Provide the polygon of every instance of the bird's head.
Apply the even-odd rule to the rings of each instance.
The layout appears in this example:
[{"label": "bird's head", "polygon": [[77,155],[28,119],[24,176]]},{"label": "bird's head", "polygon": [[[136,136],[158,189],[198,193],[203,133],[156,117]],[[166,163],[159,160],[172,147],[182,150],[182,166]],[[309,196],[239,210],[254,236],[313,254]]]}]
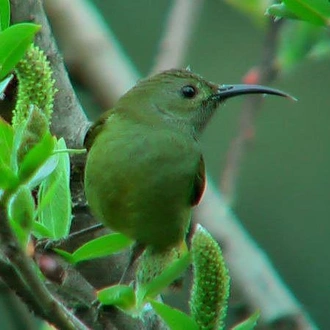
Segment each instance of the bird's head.
[{"label": "bird's head", "polygon": [[255,85],[220,85],[209,82],[200,76],[188,70],[183,70],[174,69],[165,71],[140,81],[118,101],[118,105],[125,109],[129,107],[133,108],[140,112],[143,111],[145,116],[156,116],[165,121],[183,123],[192,127],[196,132],[200,132],[205,126],[217,107],[223,102],[229,98],[244,94],[271,94],[291,98],[291,96],[281,91],[263,86]]}]

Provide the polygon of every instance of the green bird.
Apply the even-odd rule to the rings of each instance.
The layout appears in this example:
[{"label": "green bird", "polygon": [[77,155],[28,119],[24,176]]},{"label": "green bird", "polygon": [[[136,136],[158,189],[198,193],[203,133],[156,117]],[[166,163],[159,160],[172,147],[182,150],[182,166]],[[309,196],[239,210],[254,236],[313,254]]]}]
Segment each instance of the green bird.
[{"label": "green bird", "polygon": [[92,213],[106,226],[129,237],[142,246],[150,246],[156,251],[166,251],[184,242],[185,236],[191,217],[193,207],[199,203],[205,187],[205,168],[199,138],[204,128],[220,104],[229,98],[244,94],[272,94],[287,97],[291,96],[281,91],[258,85],[220,85],[209,82],[191,71],[173,69],[155,75],[140,81],[120,99],[114,107],[102,115],[89,130],[85,139],[85,145],[88,151],[85,173],[85,192]]}]

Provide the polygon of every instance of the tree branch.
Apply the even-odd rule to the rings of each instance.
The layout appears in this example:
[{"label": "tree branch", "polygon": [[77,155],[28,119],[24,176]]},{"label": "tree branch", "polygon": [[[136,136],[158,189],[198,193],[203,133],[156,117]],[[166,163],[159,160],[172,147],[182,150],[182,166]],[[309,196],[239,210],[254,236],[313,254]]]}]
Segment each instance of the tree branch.
[{"label": "tree branch", "polygon": [[202,202],[196,209],[194,220],[206,227],[222,245],[224,254],[234,286],[238,286],[239,290],[247,302],[248,306],[251,311],[260,310],[263,322],[267,324],[271,324],[281,320],[286,324],[294,324],[294,329],[306,330],[317,329],[317,327],[309,317],[305,310],[286,286],[264,252],[253,239],[245,230],[237,218],[230,209],[210,180],[208,180],[208,187],[206,191]]},{"label": "tree branch", "polygon": [[[232,140],[227,154],[226,163],[220,181],[220,189],[226,202],[231,206],[235,201],[235,192],[241,165],[248,146],[251,142],[255,135],[255,122],[261,108],[263,99],[261,95],[256,95],[252,96],[247,96],[244,101],[242,107],[237,135]],[[275,61],[275,57],[277,52],[278,38],[281,27],[283,24],[283,20],[275,22],[269,20],[268,24],[268,28],[263,46],[262,57],[258,68],[254,68],[256,79],[253,83],[256,84],[269,84],[277,77],[278,73]]]},{"label": "tree branch", "polygon": [[25,21],[32,21],[43,26],[41,30],[37,35],[35,42],[45,53],[51,64],[53,71],[53,76],[56,82],[55,85],[58,90],[55,96],[55,101],[54,112],[52,118],[52,132],[58,137],[65,137],[68,147],[81,147],[83,139],[89,125],[86,117],[78,101],[69,79],[62,60],[51,32],[47,18],[43,10],[42,4],[40,0],[10,0],[11,6],[11,19],[13,23]]},{"label": "tree branch", "polygon": [[[0,217],[2,221],[0,228],[0,236],[1,250],[6,257],[17,271],[22,278],[27,289],[24,293],[28,293],[27,300],[33,300],[32,308],[35,304],[38,306],[37,310],[49,321],[61,329],[75,329],[84,330],[88,329],[71,313],[59,302],[52,296],[38,276],[34,267],[33,262],[24,252],[18,242],[10,227],[6,211],[3,205],[0,202]],[[22,285],[21,280],[18,284]],[[2,264],[3,268],[5,266],[3,262]]]},{"label": "tree branch", "polygon": [[164,28],[163,35],[160,41],[158,53],[155,59],[154,67],[151,69],[151,73],[154,73],[173,68],[178,68],[182,66],[191,41],[195,26],[197,25],[199,15],[201,11],[203,0],[197,0],[193,1],[189,0],[174,0]]},{"label": "tree branch", "polygon": [[[15,292],[35,313],[38,317],[45,318],[45,315],[43,311],[33,298],[31,300],[31,295],[29,290],[26,286],[23,280],[17,272],[13,265],[6,261],[4,257],[0,257],[0,276],[9,288]],[[1,219],[2,222],[5,219]]]},{"label": "tree branch", "polygon": [[[101,15],[95,10],[95,6],[84,0],[44,0],[44,5],[55,31],[55,35],[57,36],[67,64],[71,71],[90,91],[102,108],[106,109],[111,108],[118,97],[131,88],[135,83],[139,77],[138,72],[125,54],[120,44],[113,33],[103,22]],[[86,22],[82,32],[81,22]],[[57,17],[61,17],[60,21]]]}]

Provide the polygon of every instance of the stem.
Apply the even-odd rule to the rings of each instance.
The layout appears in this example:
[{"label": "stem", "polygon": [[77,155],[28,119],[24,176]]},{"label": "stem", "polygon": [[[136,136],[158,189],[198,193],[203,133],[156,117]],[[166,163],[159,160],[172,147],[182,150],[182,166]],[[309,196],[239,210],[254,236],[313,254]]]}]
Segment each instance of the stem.
[{"label": "stem", "polygon": [[155,63],[150,73],[154,73],[168,69],[177,68],[182,66],[191,41],[195,26],[197,25],[198,17],[201,12],[202,0],[175,0],[169,13],[161,40],[159,44],[159,48],[158,53],[155,59]]},{"label": "stem", "polygon": [[[262,96],[255,95],[246,98],[243,104],[239,121],[238,130],[230,145],[227,155],[226,163],[220,181],[220,189],[226,202],[231,206],[235,201],[235,194],[241,165],[248,146],[254,136],[256,118],[260,111],[262,103]],[[260,73],[259,84],[268,84],[274,80],[278,75],[278,71],[275,64],[275,58],[277,50],[278,38],[282,25],[282,21],[274,22],[270,21],[264,44],[262,58],[259,67]]]},{"label": "stem", "polygon": [[33,302],[33,306],[37,305],[37,311],[44,315],[46,319],[61,329],[65,329],[72,330],[76,329],[81,330],[87,330],[88,328],[84,325],[58,301],[52,296],[38,276],[33,262],[23,251],[11,229],[3,202],[9,199],[4,195],[0,207],[0,218],[2,221],[0,228],[0,240],[2,247],[1,249],[18,273],[27,287],[26,293],[29,292],[28,296]]}]

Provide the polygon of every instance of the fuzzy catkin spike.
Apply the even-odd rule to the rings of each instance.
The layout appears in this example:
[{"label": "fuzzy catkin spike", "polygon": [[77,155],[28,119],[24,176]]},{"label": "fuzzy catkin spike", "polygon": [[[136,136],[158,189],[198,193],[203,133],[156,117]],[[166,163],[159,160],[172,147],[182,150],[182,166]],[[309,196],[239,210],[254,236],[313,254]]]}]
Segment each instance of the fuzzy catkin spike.
[{"label": "fuzzy catkin spike", "polygon": [[38,48],[38,47],[31,44],[22,60],[16,66],[15,71],[19,82],[16,106],[14,110],[13,123],[14,128],[24,123],[28,118],[31,106],[34,106],[41,110],[48,122],[48,126],[50,125],[53,108],[54,97],[57,89],[54,86],[55,81],[52,77],[52,71],[49,63],[43,51]]},{"label": "fuzzy catkin spike", "polygon": [[164,252],[160,252],[156,251],[151,247],[147,247],[141,256],[140,259],[136,274],[137,285],[143,285],[149,283],[156,277],[162,273],[166,267],[174,261],[179,259],[185,251],[186,244],[174,248]]},{"label": "fuzzy catkin spike", "polygon": [[225,264],[221,250],[218,244],[206,230],[202,226],[198,225],[192,240],[192,245],[191,250],[193,262],[194,278],[190,302],[190,308],[192,316],[199,326],[201,330],[218,330],[224,328],[224,319],[226,316],[229,293],[230,285],[230,280],[227,268]]}]

